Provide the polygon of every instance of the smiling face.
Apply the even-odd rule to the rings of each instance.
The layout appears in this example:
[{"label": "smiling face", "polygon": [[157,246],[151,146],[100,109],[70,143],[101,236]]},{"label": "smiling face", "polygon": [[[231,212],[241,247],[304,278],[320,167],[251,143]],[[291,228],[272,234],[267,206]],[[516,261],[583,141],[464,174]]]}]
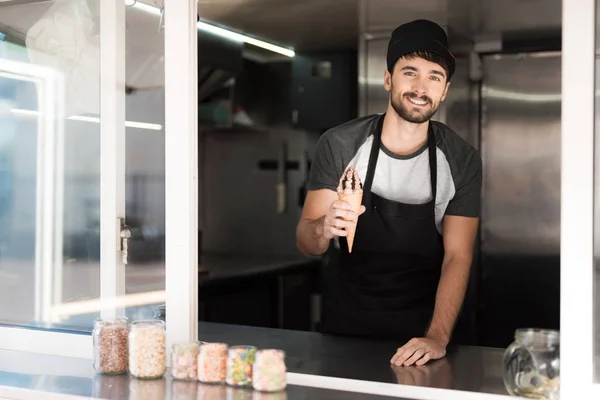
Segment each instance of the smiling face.
[{"label": "smiling face", "polygon": [[446,96],[449,85],[447,81],[447,71],[439,64],[420,57],[404,57],[397,61],[391,74],[386,69],[384,84],[386,89],[390,94],[390,102],[393,108],[400,117],[409,122],[419,124],[428,121],[435,113]]}]

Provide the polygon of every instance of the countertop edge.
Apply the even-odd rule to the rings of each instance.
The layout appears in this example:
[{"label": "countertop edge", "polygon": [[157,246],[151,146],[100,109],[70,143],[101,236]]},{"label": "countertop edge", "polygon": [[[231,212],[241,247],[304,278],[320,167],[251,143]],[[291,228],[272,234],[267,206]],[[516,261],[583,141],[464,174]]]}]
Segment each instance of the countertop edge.
[{"label": "countertop edge", "polygon": [[288,383],[293,385],[340,391],[359,393],[384,396],[400,397],[405,399],[426,400],[501,400],[514,399],[510,395],[505,395],[465,391],[461,390],[437,388],[378,382],[374,381],[358,380],[326,376],[294,373],[287,373]]},{"label": "countertop edge", "polygon": [[60,393],[17,387],[4,385],[0,385],[0,400],[102,400],[92,397],[88,397],[69,394]]},{"label": "countertop edge", "polygon": [[[512,396],[447,389],[424,387],[348,379],[325,376],[294,373],[287,373],[288,384],[298,386],[342,392],[349,392],[374,396],[384,396],[415,400],[510,400]],[[0,385],[0,400],[102,400],[95,397],[89,397],[43,390],[4,385]]]},{"label": "countertop edge", "polygon": [[[367,395],[386,396],[408,399],[431,400],[509,400],[511,396],[458,390],[385,383],[374,381],[349,379],[318,375],[295,373],[287,373],[288,384],[298,386],[337,391],[358,393]],[[50,390],[33,389],[16,386],[10,386],[5,384],[0,385],[0,399],[5,398],[12,400],[50,400],[54,399],[61,400],[97,399],[93,397],[85,397],[69,394],[58,393]],[[29,368],[34,376],[36,368],[29,363],[45,364],[51,356],[54,365],[53,376],[60,376],[63,363],[59,362],[64,358],[66,362],[67,357],[55,356],[11,350],[12,354],[11,360],[22,357],[26,360],[14,371],[15,364],[1,366],[5,372],[26,373]],[[95,372],[91,367],[89,359],[68,359],[70,367],[65,375],[72,375],[74,362],[82,365],[77,376],[93,379]],[[165,379],[169,381],[168,370]],[[0,352],[7,352],[10,350],[1,350]],[[24,367],[25,362],[29,365]]]}]

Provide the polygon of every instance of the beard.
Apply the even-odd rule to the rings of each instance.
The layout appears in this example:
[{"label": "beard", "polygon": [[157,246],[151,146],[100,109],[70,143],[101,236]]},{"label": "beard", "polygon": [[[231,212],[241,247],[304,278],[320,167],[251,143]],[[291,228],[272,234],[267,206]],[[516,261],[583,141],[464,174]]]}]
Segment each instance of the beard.
[{"label": "beard", "polygon": [[[407,93],[395,98],[392,95],[391,102],[393,108],[399,116],[408,122],[418,124],[428,121],[434,115],[438,108],[438,106],[434,106],[431,98],[424,96],[419,96],[413,93]],[[422,101],[426,101],[429,106],[428,108],[417,107],[410,104],[405,104],[403,101],[404,97],[422,100]]]}]

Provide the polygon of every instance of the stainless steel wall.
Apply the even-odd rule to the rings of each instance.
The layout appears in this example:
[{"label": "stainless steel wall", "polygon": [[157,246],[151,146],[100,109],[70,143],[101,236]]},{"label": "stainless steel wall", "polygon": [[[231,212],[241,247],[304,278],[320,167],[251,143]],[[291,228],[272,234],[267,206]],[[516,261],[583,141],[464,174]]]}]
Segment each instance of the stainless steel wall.
[{"label": "stainless steel wall", "polygon": [[554,53],[538,55],[514,55],[492,56],[484,58],[484,84],[482,94],[482,138],[481,149],[484,162],[484,194],[482,232],[482,249],[487,253],[558,254],[560,242],[560,105],[560,55]]},{"label": "stainless steel wall", "polygon": [[361,48],[359,52],[359,65],[363,68],[359,68],[359,112],[361,116],[385,112],[387,108],[389,96],[384,87],[384,72],[387,67],[386,62],[387,45],[390,38],[385,34],[382,38],[377,39],[363,40]]},{"label": "stainless steel wall", "polygon": [[[456,71],[453,77],[444,105],[446,113],[446,124],[475,148],[479,148],[479,100],[480,82],[471,80],[469,57],[457,57],[456,64]],[[476,344],[478,340],[477,324],[478,292],[480,278],[479,247],[477,245],[471,270],[470,279],[461,314],[454,332],[454,340],[466,344]]]},{"label": "stainless steel wall", "polygon": [[546,54],[531,54],[486,56],[483,60],[481,145],[484,173],[481,231],[481,256],[479,292],[479,324],[481,345],[506,346],[513,340],[514,329],[524,327],[558,328],[560,307],[560,217],[561,59],[558,53]]},{"label": "stainless steel wall", "polygon": [[471,79],[469,57],[464,56],[456,58],[456,71],[452,78],[447,97],[443,104],[445,108],[445,123],[459,135],[475,148],[479,149],[479,101],[480,81]]}]

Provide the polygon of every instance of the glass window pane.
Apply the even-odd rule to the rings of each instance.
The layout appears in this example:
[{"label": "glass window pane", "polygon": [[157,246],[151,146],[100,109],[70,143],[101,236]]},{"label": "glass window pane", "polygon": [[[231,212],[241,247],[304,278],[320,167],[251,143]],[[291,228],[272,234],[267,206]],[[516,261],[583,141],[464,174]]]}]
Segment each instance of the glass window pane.
[{"label": "glass window pane", "polygon": [[127,71],[126,128],[126,221],[134,232],[129,244],[129,260],[126,269],[126,292],[128,316],[133,319],[153,318],[159,315],[157,306],[164,304],[165,298],[165,176],[165,144],[164,29],[161,23],[160,9],[142,5],[127,8],[128,29],[126,35],[126,65]]},{"label": "glass window pane", "polygon": [[91,14],[86,2],[43,2],[25,5],[11,4],[0,6],[0,134],[0,271],[2,275],[0,295],[0,321],[16,324],[31,324],[58,323],[69,329],[81,329],[89,325],[82,321],[65,319],[59,312],[62,303],[95,299],[99,294],[99,238],[97,231],[99,212],[99,55],[99,37],[96,29],[98,20]]}]

